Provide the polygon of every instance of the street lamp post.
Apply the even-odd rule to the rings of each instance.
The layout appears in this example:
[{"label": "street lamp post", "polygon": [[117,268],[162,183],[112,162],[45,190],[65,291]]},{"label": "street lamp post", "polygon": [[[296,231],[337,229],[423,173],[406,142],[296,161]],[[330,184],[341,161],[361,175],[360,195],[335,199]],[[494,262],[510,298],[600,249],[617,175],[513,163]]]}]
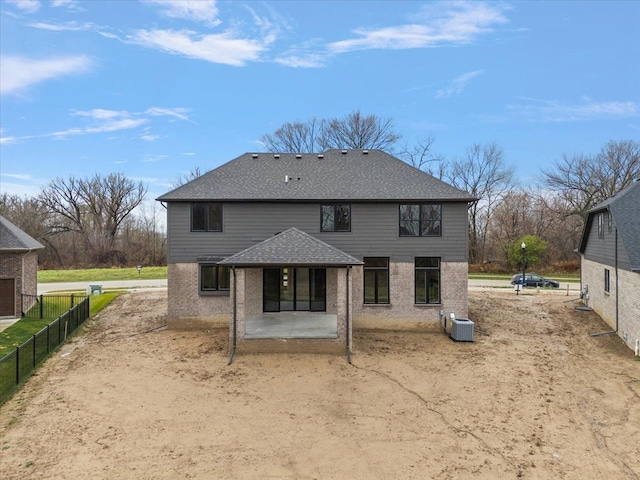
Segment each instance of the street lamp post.
[{"label": "street lamp post", "polygon": [[522,288],[524,289],[525,284],[526,264],[526,245],[523,241],[521,245],[522,259]]}]

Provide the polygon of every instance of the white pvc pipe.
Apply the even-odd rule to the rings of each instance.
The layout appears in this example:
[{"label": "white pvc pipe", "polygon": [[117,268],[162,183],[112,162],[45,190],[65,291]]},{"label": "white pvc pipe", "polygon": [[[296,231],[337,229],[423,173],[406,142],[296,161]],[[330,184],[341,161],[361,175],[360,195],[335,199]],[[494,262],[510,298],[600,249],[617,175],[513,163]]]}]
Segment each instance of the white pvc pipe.
[{"label": "white pvc pipe", "polygon": [[635,344],[635,355],[638,356],[640,355],[640,339],[636,339]]}]

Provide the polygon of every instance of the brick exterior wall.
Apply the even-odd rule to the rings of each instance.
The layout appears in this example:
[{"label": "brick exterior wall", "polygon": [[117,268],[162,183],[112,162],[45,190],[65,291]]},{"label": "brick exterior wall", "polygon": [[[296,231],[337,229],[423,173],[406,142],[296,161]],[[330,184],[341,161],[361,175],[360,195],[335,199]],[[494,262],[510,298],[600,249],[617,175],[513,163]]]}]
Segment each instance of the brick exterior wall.
[{"label": "brick exterior wall", "polygon": [[197,263],[168,264],[168,327],[176,329],[204,329],[223,326],[228,327],[231,317],[231,308],[230,295],[213,296],[199,294],[199,267]]},{"label": "brick exterior wall", "polygon": [[[588,295],[587,304],[614,330],[616,326],[616,296],[618,292],[618,334],[630,349],[635,349],[635,340],[640,339],[640,293],[640,273],[619,269],[617,282],[615,266],[613,267],[588,260],[583,257],[581,263],[582,287],[588,286]],[[604,291],[604,269],[610,269],[610,289],[608,293]]]},{"label": "brick exterior wall", "polygon": [[25,253],[16,252],[4,253],[0,253],[0,278],[5,279],[14,279],[14,316],[19,317],[21,313],[21,293],[33,295],[37,295],[37,286],[38,254],[36,251]]},{"label": "brick exterior wall", "polygon": [[415,305],[415,267],[413,262],[390,262],[389,280],[390,284],[390,305],[363,305],[364,294],[363,267],[358,267],[354,269],[353,281],[354,297],[353,307],[354,311],[354,323],[356,328],[411,328],[438,323],[440,319],[439,314],[440,310],[444,310],[448,314],[453,311],[458,318],[466,318],[468,314],[468,264],[464,262],[441,262],[441,304],[433,305]]}]

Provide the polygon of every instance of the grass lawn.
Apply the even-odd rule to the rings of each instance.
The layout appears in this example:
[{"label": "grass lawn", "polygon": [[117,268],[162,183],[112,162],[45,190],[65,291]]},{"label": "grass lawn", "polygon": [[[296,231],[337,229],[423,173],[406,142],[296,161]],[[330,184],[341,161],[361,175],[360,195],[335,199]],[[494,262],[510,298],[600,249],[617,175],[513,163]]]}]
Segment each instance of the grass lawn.
[{"label": "grass lawn", "polygon": [[67,282],[91,282],[115,280],[159,279],[167,279],[167,266],[161,266],[159,267],[143,267],[140,274],[135,267],[125,268],[101,268],[87,269],[65,270],[40,270],[38,273],[38,283],[44,283]]}]

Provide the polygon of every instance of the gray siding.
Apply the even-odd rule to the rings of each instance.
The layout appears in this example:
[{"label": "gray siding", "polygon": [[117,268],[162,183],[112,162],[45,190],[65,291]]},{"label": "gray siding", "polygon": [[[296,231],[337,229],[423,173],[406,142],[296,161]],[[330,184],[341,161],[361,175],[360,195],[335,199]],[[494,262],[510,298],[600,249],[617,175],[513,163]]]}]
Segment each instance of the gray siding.
[{"label": "gray siding", "polygon": [[394,261],[412,261],[414,256],[440,256],[444,262],[467,262],[467,203],[442,203],[442,227],[443,233],[441,237],[399,237],[399,203],[351,203],[351,232],[320,232],[320,203],[226,203],[223,207],[223,232],[190,232],[190,203],[169,202],[167,206],[168,216],[168,263],[186,263],[195,262],[199,256],[228,256],[254,245],[277,233],[292,227],[302,230],[335,247],[360,259],[365,256],[389,256]]},{"label": "gray siding", "polygon": [[[614,220],[611,232],[609,232],[607,218],[610,213],[606,212],[604,215],[604,238],[598,238],[598,213],[593,214],[593,220],[590,227],[584,253],[586,259],[595,262],[613,267],[615,267],[616,261],[616,234],[617,236],[616,226]],[[631,270],[631,266],[623,243],[619,235],[617,240],[618,256],[618,268],[627,270]]]}]

